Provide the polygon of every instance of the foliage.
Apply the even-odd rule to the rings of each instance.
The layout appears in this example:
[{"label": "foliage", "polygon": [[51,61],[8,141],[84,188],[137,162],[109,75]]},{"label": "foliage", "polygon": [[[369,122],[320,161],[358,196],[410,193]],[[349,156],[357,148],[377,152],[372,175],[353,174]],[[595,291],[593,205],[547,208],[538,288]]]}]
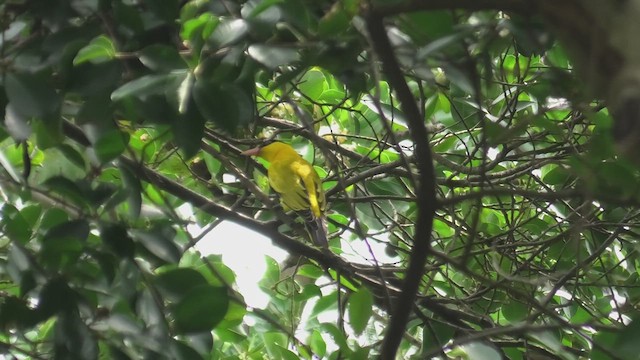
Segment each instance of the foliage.
[{"label": "foliage", "polygon": [[[3,200],[0,217],[0,353],[16,358],[339,359],[367,359],[379,354],[384,336],[401,339],[398,358],[526,359],[633,358],[637,353],[638,319],[638,169],[615,156],[610,132],[612,121],[605,106],[582,91],[564,51],[539,19],[475,7],[414,11],[382,2],[278,0],[223,1],[129,0],[15,0],[2,3],[2,105],[5,120],[0,130],[0,182]],[[327,219],[331,252],[323,252],[306,243],[293,215],[284,213],[268,190],[263,165],[238,154],[261,138],[273,137],[292,143],[320,172],[330,204]],[[271,258],[260,286],[271,295],[265,309],[247,307],[235,284],[235,275],[217,255],[202,256],[192,247],[202,239],[192,228],[212,229],[226,219],[264,234],[291,254],[291,260],[277,265]],[[385,333],[406,277],[419,280],[417,299],[404,333]],[[432,180],[419,164],[428,143],[433,159],[434,218],[425,218],[423,190]],[[366,35],[377,6],[385,6],[386,31],[394,53],[376,51],[387,39]],[[425,267],[408,272],[412,248],[429,243]],[[415,229],[427,219],[433,228],[431,238]],[[410,99],[402,98],[398,80],[408,87]],[[425,125],[429,137],[416,136]],[[407,111],[416,104],[419,118]]]}]

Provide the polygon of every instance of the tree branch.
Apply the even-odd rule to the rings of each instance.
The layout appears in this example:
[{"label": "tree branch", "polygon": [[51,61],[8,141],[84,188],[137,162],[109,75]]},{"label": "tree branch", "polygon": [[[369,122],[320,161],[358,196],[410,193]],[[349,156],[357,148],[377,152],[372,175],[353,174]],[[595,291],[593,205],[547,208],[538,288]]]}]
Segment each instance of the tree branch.
[{"label": "tree branch", "polygon": [[414,308],[414,304],[424,270],[427,256],[431,249],[430,244],[433,221],[437,205],[435,176],[432,156],[428,141],[428,133],[422,117],[401,71],[385,29],[382,15],[375,11],[365,11],[367,28],[374,51],[382,62],[382,67],[389,83],[395,91],[400,102],[401,108],[406,117],[411,137],[415,145],[415,158],[420,176],[420,180],[416,190],[418,211],[414,241],[409,263],[402,287],[402,292],[395,305],[387,331],[383,340],[381,351],[381,359],[394,359],[406,327],[411,312]]}]

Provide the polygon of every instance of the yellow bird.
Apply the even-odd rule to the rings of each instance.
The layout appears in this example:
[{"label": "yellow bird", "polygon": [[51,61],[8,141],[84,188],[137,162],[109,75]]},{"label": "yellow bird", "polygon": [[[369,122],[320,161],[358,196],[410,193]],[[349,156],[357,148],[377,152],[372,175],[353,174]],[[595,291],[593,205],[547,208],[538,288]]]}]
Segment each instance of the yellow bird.
[{"label": "yellow bird", "polygon": [[269,162],[267,174],[271,186],[280,196],[281,204],[285,210],[293,210],[304,218],[309,232],[313,241],[320,246],[326,247],[328,243],[322,217],[326,207],[325,197],[320,178],[311,164],[305,160],[289,145],[278,141],[273,142],[242,152],[243,155],[258,156]]}]

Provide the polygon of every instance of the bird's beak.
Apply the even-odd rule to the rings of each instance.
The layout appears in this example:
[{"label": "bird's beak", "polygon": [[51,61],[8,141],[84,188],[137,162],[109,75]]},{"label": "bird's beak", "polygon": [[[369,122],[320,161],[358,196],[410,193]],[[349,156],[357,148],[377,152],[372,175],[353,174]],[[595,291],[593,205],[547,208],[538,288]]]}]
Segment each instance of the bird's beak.
[{"label": "bird's beak", "polygon": [[257,156],[259,153],[261,148],[259,147],[255,147],[257,148],[254,148],[241,152],[241,155],[250,156]]}]

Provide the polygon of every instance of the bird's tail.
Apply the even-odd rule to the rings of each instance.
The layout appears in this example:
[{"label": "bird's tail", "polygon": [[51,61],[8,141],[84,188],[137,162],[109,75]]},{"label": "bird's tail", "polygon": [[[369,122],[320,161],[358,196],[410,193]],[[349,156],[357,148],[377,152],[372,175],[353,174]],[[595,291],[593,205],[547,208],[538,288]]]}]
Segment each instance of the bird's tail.
[{"label": "bird's tail", "polygon": [[317,246],[324,248],[328,248],[328,241],[327,234],[326,225],[322,218],[318,218],[313,215],[311,211],[302,211],[297,213],[304,219],[305,223],[305,227],[313,243]]}]

